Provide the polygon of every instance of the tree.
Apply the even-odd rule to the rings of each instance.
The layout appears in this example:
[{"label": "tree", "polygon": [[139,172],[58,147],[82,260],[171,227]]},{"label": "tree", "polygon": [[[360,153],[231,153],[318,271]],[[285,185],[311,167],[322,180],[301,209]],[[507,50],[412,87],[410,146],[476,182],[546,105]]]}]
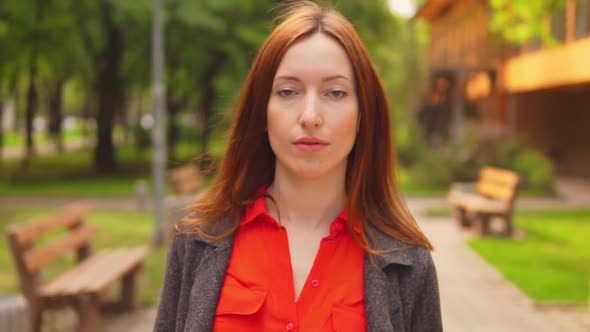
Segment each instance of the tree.
[{"label": "tree", "polygon": [[[170,1],[167,8],[170,18],[167,24],[167,35],[166,39],[169,107],[171,105],[172,119],[171,124],[174,124],[174,117],[180,108],[189,107],[196,109],[201,122],[201,130],[199,140],[202,155],[207,153],[214,122],[223,102],[220,97],[220,91],[237,90],[238,85],[234,82],[241,82],[246,73],[257,48],[264,40],[269,31],[271,20],[269,9],[273,7],[274,1],[257,1],[253,0],[243,1],[197,1],[178,0]],[[233,82],[232,87],[228,89],[228,82]]]},{"label": "tree", "polygon": [[520,44],[536,39],[541,39],[545,45],[552,45],[556,43],[552,35],[550,26],[546,22],[546,17],[557,10],[565,8],[566,0],[538,0],[534,1],[524,0],[490,0],[490,4],[492,9],[492,18],[490,22],[490,27],[495,31],[501,33],[506,40]]},{"label": "tree", "polygon": [[125,92],[121,66],[124,55],[127,49],[133,46],[133,40],[125,39],[126,22],[136,11],[140,15],[149,15],[149,5],[146,1],[126,2],[107,0],[97,0],[91,1],[73,0],[74,10],[85,51],[92,65],[93,71],[93,82],[91,86],[96,92],[97,108],[96,112],[97,134],[97,142],[94,153],[94,165],[96,170],[102,173],[111,173],[118,168],[113,137],[113,132],[116,116],[122,113],[125,99]]}]

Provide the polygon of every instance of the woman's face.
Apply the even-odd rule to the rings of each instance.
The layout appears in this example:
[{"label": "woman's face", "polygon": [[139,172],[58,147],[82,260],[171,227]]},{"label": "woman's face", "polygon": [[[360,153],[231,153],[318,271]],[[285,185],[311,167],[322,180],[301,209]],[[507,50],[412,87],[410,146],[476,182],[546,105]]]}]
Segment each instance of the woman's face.
[{"label": "woman's face", "polygon": [[348,156],[355,142],[358,126],[359,113],[352,66],[345,51],[335,40],[321,33],[317,33],[295,43],[288,49],[281,62],[274,78],[272,90],[267,109],[267,123],[269,140],[277,161],[277,170],[285,171],[297,177],[308,179],[314,179],[338,171],[345,172]]}]

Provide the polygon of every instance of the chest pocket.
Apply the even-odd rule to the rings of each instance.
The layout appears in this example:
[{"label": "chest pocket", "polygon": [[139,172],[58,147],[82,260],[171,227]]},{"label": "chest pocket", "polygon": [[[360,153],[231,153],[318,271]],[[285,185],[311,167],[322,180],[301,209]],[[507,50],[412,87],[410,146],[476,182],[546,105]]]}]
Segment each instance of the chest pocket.
[{"label": "chest pocket", "polygon": [[238,285],[227,285],[223,287],[219,303],[217,308],[213,331],[219,332],[248,331],[259,331],[256,327],[262,326],[263,320],[261,310],[266,300],[267,294],[267,289],[260,287],[253,287],[249,288]]},{"label": "chest pocket", "polygon": [[330,317],[327,322],[322,329],[321,332],[350,332],[348,331],[362,332],[366,331],[366,320],[363,314],[355,310],[349,308],[339,307],[335,306],[332,310]]}]

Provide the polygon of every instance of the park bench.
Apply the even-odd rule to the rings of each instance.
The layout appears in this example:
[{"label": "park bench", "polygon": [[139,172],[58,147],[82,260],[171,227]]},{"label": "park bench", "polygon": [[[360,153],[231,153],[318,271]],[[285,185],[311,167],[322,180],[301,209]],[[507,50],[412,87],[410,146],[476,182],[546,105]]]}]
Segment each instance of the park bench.
[{"label": "park bench", "polygon": [[187,165],[181,166],[173,169],[169,171],[169,177],[171,182],[174,189],[174,193],[178,196],[186,196],[184,195],[192,196],[198,193],[201,185],[201,176],[199,171],[195,165],[189,164]]},{"label": "park bench", "polygon": [[473,225],[480,235],[487,235],[491,234],[490,225],[492,217],[498,217],[505,223],[501,235],[508,236],[512,236],[513,230],[513,215],[519,178],[516,173],[508,170],[486,166],[481,169],[476,183],[457,183],[453,184],[449,193],[448,199],[453,208],[455,218],[460,227],[465,228],[469,227]]},{"label": "park bench", "polygon": [[[99,322],[101,309],[122,311],[132,309],[135,304],[135,282],[137,273],[141,268],[149,250],[145,247],[108,249],[92,254],[90,242],[98,233],[97,227],[85,224],[83,220],[92,208],[92,204],[85,202],[78,202],[64,207],[55,213],[22,225],[11,225],[6,231],[18,274],[23,295],[28,299],[32,331],[37,332],[41,331],[44,311],[58,309],[69,306],[76,312],[77,320],[76,331],[97,331]],[[47,270],[56,269],[52,263],[61,257],[70,258],[75,252],[74,266],[54,277],[45,278]],[[116,281],[121,281],[120,299],[107,302],[105,294]]]},{"label": "park bench", "polygon": [[174,190],[174,196],[170,197],[166,200],[167,214],[167,221],[165,226],[164,233],[169,232],[174,225],[184,217],[187,208],[198,198],[202,180],[200,171],[195,165],[190,164],[174,168],[169,171],[169,179]]}]

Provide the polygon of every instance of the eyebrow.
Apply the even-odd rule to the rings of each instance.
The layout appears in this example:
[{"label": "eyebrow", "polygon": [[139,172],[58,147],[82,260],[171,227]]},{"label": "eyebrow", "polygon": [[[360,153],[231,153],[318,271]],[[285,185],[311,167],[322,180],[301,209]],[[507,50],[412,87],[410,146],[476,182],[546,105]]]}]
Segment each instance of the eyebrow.
[{"label": "eyebrow", "polygon": [[[320,80],[323,82],[330,81],[338,79],[340,79],[351,80],[347,77],[342,75],[334,75],[326,77],[325,77]],[[284,76],[279,76],[275,78],[275,81],[279,80],[296,81],[301,81],[298,77],[294,76],[282,75]]]}]

